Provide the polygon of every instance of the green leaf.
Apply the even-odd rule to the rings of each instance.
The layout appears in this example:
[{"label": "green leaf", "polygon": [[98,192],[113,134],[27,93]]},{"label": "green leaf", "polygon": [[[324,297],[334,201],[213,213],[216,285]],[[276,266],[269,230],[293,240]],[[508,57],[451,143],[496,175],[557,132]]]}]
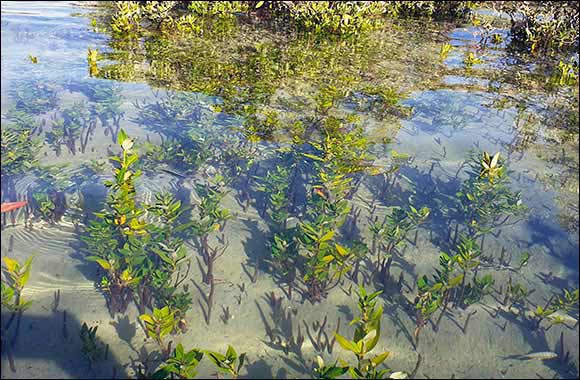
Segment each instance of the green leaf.
[{"label": "green leaf", "polygon": [[261,7],[262,7],[262,6],[264,3],[264,1],[258,1],[258,2],[255,7],[255,9],[257,9]]},{"label": "green leaf", "polygon": [[530,256],[529,252],[526,251],[522,253],[520,259],[520,268],[526,265],[527,265],[528,261],[530,257]]},{"label": "green leaf", "polygon": [[334,334],[339,345],[344,349],[352,352],[356,354],[357,353],[359,352],[356,345],[341,335],[335,332]]},{"label": "green leaf", "polygon": [[453,278],[448,281],[448,286],[451,288],[458,286],[461,282],[464,276],[464,273]]},{"label": "green leaf", "polygon": [[390,354],[390,352],[386,351],[382,353],[375,356],[371,361],[372,362],[374,367],[375,367],[379,365],[384,362]]},{"label": "green leaf", "polygon": [[341,367],[333,366],[329,368],[324,372],[324,378],[329,379],[333,379],[343,375],[349,370],[349,367]]},{"label": "green leaf", "polygon": [[333,232],[332,230],[328,232],[320,238],[320,242],[323,242],[328,241],[332,239],[334,235],[334,230]]},{"label": "green leaf", "polygon": [[104,269],[106,270],[110,270],[111,268],[111,266],[109,262],[103,259],[98,259],[94,260]]},{"label": "green leaf", "polygon": [[117,138],[119,146],[120,145],[122,145],[124,141],[128,138],[128,136],[124,129],[121,129],[118,134]]},{"label": "green leaf", "polygon": [[14,259],[8,257],[4,257],[5,264],[8,272],[11,273],[17,273],[19,268],[20,268],[20,264]]},{"label": "green leaf", "polygon": [[151,247],[152,251],[158,255],[164,262],[173,266],[174,264],[173,260],[164,252],[158,248],[154,247]]},{"label": "green leaf", "polygon": [[326,161],[322,158],[311,154],[303,153],[303,155],[309,158],[320,161]]},{"label": "green leaf", "polygon": [[155,324],[155,322],[151,316],[147,314],[141,314],[139,318],[145,322],[145,323],[153,325]]},{"label": "green leaf", "polygon": [[31,270],[32,261],[34,257],[35,256],[30,256],[24,263],[22,276],[20,279],[20,286],[23,287],[27,282],[29,278]]},{"label": "green leaf", "polygon": [[380,338],[380,319],[376,321],[376,329],[374,330],[375,334],[366,345],[367,347],[367,351],[371,351],[377,344]]},{"label": "green leaf", "polygon": [[238,373],[240,371],[245,361],[246,355],[246,353],[241,353],[239,357],[239,362],[237,370]]},{"label": "green leaf", "polygon": [[226,353],[226,359],[233,362],[234,361],[237,359],[237,354],[234,348],[230,345],[229,344]]},{"label": "green leaf", "polygon": [[348,250],[340,244],[336,243],[335,246],[335,247],[337,251],[340,256],[346,256],[348,254]]}]

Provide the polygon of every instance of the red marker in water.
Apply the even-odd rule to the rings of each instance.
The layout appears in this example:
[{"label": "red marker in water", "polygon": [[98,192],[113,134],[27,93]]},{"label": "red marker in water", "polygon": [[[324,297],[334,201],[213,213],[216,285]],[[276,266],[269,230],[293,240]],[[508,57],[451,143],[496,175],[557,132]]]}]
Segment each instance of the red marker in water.
[{"label": "red marker in water", "polygon": [[0,212],[2,213],[7,212],[23,207],[27,205],[27,201],[22,201],[18,202],[10,202],[2,203],[0,207]]}]

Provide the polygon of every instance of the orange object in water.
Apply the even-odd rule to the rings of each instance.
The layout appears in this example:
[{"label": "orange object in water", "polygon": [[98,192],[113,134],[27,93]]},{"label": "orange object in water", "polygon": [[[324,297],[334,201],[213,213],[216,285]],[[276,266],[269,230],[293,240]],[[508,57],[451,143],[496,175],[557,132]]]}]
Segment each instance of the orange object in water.
[{"label": "orange object in water", "polygon": [[22,201],[18,202],[10,202],[2,203],[0,207],[0,212],[2,213],[7,212],[23,207],[27,205],[27,201]]}]

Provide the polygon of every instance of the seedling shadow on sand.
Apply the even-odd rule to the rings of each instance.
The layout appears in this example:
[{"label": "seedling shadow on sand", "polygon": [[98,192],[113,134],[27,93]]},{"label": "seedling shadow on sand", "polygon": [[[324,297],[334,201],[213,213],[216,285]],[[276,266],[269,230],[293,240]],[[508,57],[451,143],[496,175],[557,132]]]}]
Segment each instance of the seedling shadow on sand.
[{"label": "seedling shadow on sand", "polygon": [[[77,320],[72,313],[68,313],[64,320],[62,312],[56,312],[51,315],[31,315],[23,312],[18,338],[14,347],[10,350],[16,372],[12,371],[6,349],[2,348],[2,378],[17,376],[19,371],[29,371],[31,367],[37,365],[36,373],[46,373],[46,367],[59,367],[62,376],[80,379],[93,379],[100,378],[105,379],[126,378],[124,367],[98,336],[98,329],[94,342],[96,346],[102,348],[102,354],[97,362],[90,363],[87,357],[82,351],[83,345],[79,336],[82,325],[81,321]],[[9,314],[2,312],[1,317],[3,323],[9,318]],[[27,369],[21,368],[21,363],[27,363]]]}]

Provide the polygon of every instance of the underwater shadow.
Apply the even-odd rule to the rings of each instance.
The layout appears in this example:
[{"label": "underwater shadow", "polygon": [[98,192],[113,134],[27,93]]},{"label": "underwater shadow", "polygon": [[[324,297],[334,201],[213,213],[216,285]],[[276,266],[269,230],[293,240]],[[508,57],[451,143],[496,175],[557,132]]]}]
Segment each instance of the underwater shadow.
[{"label": "underwater shadow", "polygon": [[[18,373],[19,367],[18,359],[53,362],[67,374],[69,378],[86,379],[104,379],[127,378],[124,367],[103,342],[98,338],[98,332],[95,340],[99,346],[104,349],[104,358],[90,366],[87,358],[82,351],[82,343],[80,338],[81,322],[72,315],[65,312],[56,312],[49,316],[31,315],[26,313],[22,314],[21,325],[16,343],[10,350],[10,356],[5,348],[4,341],[2,348],[2,378],[8,377],[10,373],[14,373],[8,364],[11,360],[9,356],[16,362],[14,368]],[[1,317],[3,324],[11,316],[7,313],[2,312]]]}]

